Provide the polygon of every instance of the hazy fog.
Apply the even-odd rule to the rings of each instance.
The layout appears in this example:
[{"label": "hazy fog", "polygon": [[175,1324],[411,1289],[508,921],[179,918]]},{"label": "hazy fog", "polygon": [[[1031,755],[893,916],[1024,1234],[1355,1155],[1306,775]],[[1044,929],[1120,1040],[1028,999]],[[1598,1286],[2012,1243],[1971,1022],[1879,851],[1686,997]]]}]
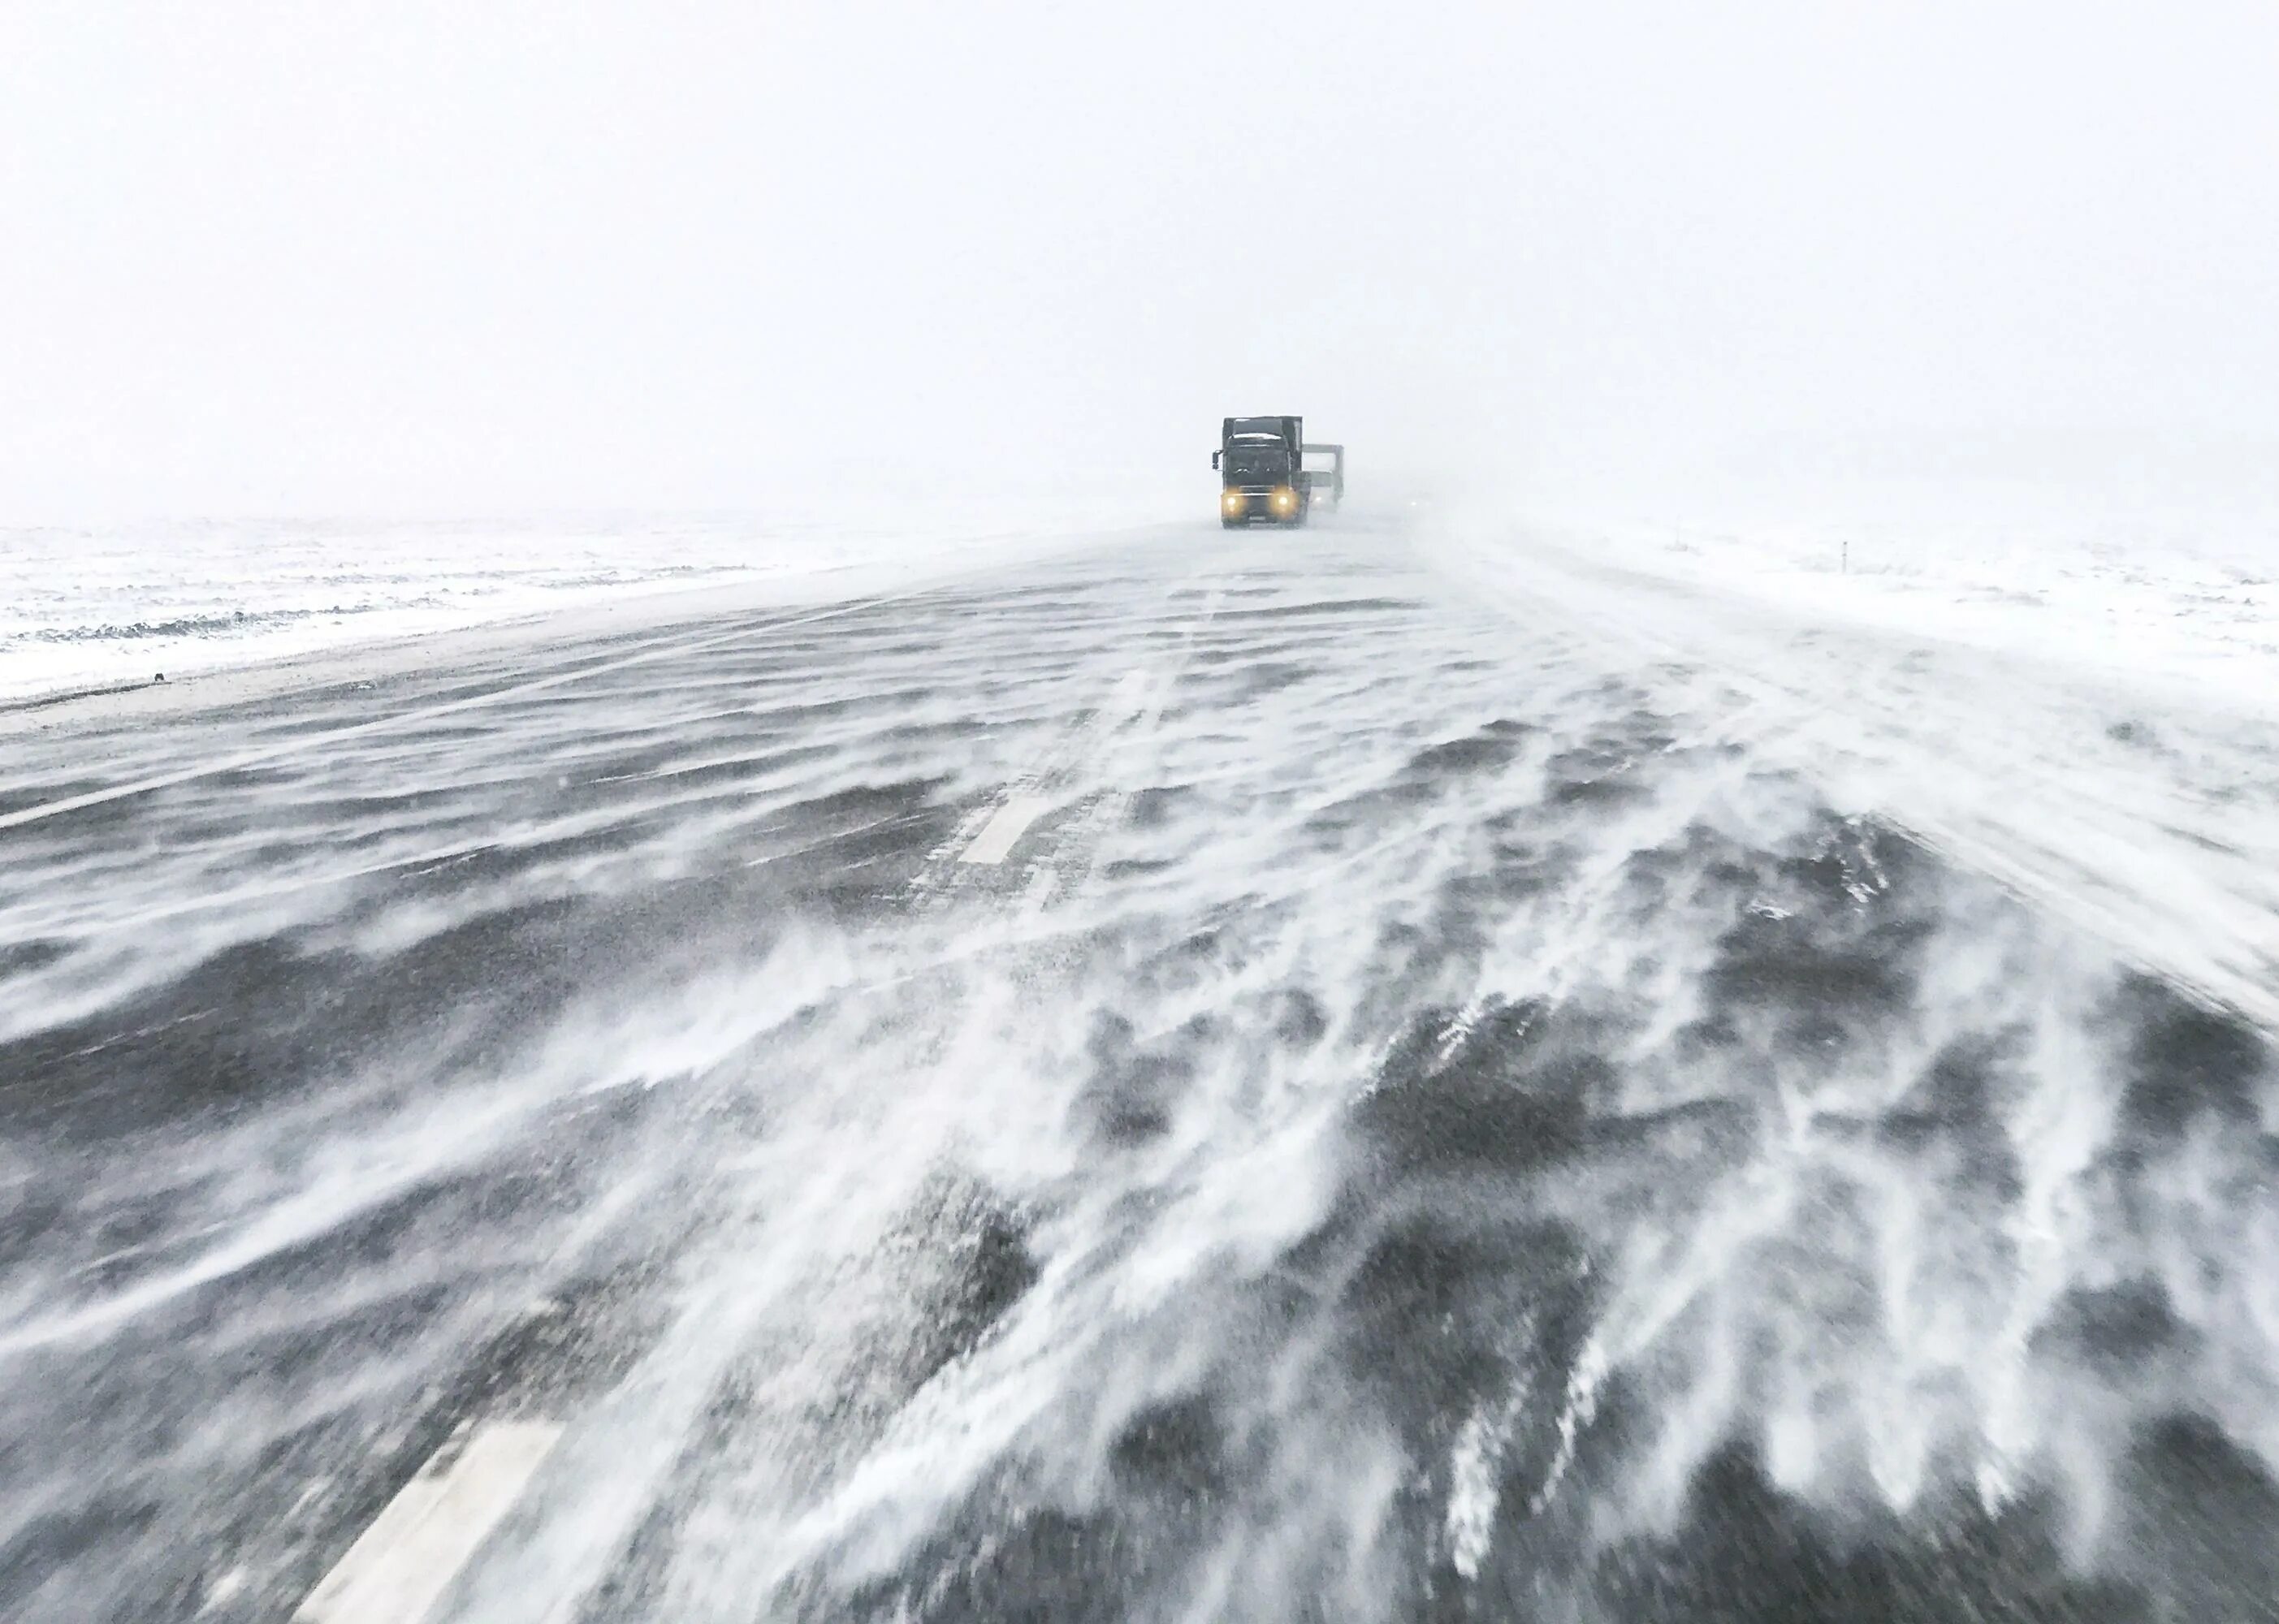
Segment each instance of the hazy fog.
[{"label": "hazy fog", "polygon": [[0,3],[0,524],[147,513],[424,513],[537,508],[749,506],[812,487],[1201,483],[1223,411],[1299,410],[1370,469],[1455,470],[1526,493],[1678,509],[1723,491],[2041,488],[2083,499],[2274,503],[2279,483],[2279,13],[2265,0],[2169,5],[2064,4],[1362,5],[428,3],[121,4]]}]

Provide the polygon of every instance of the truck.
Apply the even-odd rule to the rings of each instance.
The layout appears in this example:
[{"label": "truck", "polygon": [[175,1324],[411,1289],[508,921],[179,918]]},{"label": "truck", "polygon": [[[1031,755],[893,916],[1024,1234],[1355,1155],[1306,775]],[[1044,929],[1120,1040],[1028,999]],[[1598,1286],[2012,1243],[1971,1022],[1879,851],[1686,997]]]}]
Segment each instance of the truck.
[{"label": "truck", "polygon": [[1307,524],[1313,505],[1320,501],[1334,509],[1344,494],[1344,448],[1338,444],[1306,444],[1301,416],[1264,416],[1224,417],[1220,449],[1212,455],[1211,466],[1222,474],[1220,509],[1223,527],[1232,528],[1261,523],[1293,527]]}]

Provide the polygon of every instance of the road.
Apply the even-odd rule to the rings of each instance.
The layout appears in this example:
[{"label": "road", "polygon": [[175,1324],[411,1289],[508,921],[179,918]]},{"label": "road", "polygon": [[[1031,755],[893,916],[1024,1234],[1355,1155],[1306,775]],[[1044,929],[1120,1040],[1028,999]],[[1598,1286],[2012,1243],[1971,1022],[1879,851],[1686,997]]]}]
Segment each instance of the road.
[{"label": "road", "polygon": [[2279,1247],[2269,1048],[2257,1024],[2022,885],[1848,793],[1744,726],[1685,648],[1628,639],[1554,588],[1485,595],[1389,519],[1284,536],[1173,528],[906,593],[556,639],[155,716],[6,734],[0,799],[0,1617],[29,1620],[2223,1620],[2279,1617]]}]

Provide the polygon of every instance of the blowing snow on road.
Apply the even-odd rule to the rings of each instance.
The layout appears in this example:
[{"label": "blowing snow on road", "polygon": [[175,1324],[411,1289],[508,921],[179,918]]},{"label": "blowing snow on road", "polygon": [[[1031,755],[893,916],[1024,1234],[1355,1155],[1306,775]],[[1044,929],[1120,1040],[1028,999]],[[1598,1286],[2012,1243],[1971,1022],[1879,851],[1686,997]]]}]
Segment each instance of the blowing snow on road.
[{"label": "blowing snow on road", "polygon": [[12,1620],[611,1620],[2202,1619],[2260,1618],[2279,1586],[2279,1216],[2270,1127],[2279,729],[2205,691],[1821,615],[1544,535],[1469,531],[1418,509],[1262,538],[1164,525],[839,600],[706,606],[427,658],[0,716],[0,1613]]}]

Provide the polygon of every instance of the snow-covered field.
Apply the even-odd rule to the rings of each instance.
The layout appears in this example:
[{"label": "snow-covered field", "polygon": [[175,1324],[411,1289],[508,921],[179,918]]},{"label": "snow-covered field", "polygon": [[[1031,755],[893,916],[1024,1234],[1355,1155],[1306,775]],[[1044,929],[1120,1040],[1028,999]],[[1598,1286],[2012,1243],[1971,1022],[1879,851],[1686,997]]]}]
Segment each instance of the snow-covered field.
[{"label": "snow-covered field", "polygon": [[1815,617],[2009,651],[2114,674],[2229,692],[2250,701],[2279,693],[2279,525],[2082,522],[2061,525],[2046,521],[2005,524],[1761,525],[1741,527],[1680,523],[1562,525],[1563,538],[1607,559]]},{"label": "snow-covered field", "polygon": [[315,521],[148,524],[93,529],[0,529],[0,701],[124,684],[620,600],[629,595],[800,578],[874,566],[901,576],[1009,554],[1066,531],[1109,528],[1161,516],[1161,503],[1113,498],[1018,503],[852,499],[823,507],[810,501],[762,514],[662,517],[643,516],[382,524]]}]

